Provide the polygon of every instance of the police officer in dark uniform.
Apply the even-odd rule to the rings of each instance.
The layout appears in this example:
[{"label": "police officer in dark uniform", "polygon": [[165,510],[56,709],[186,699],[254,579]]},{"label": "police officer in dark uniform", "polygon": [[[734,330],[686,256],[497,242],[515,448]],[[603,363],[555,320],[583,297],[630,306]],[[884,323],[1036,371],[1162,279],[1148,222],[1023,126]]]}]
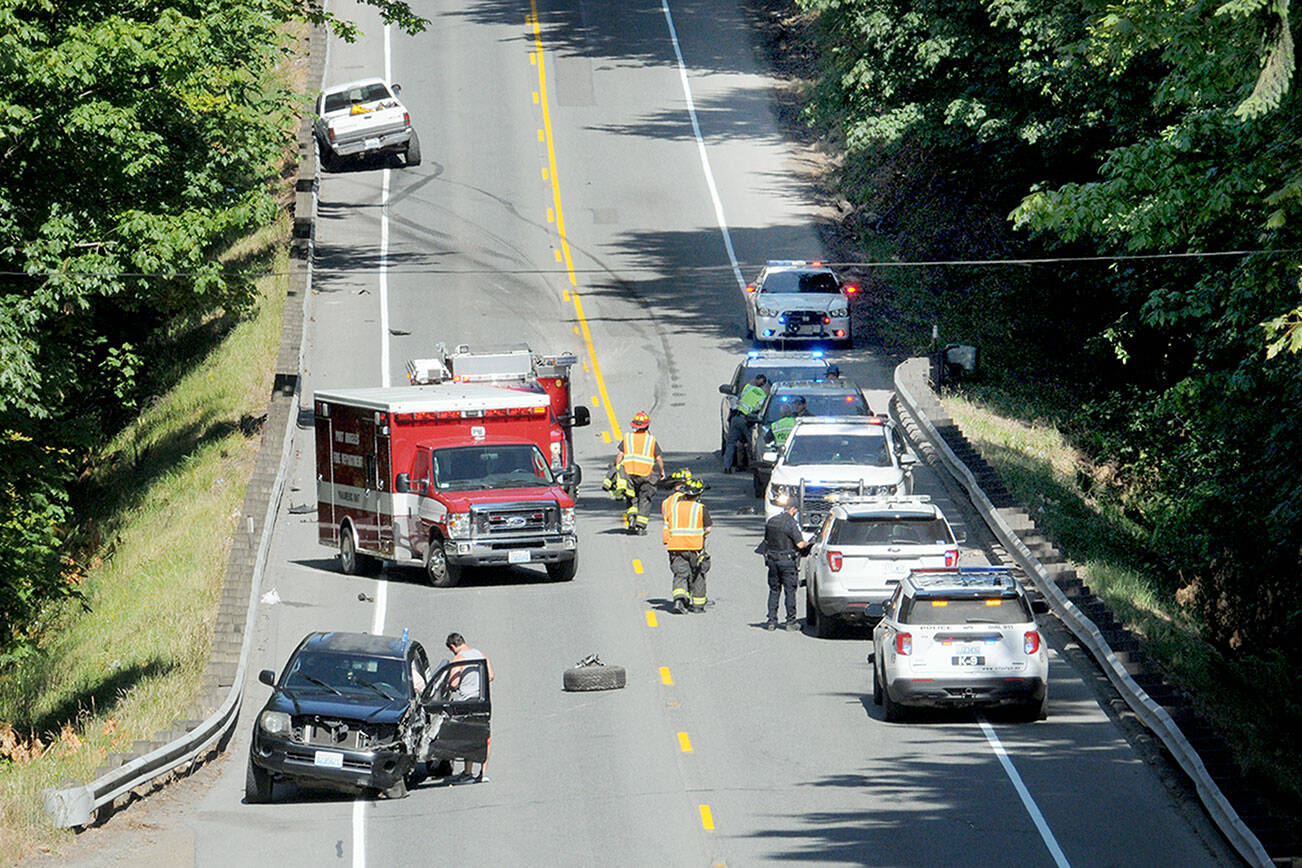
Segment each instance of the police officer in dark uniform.
[{"label": "police officer in dark uniform", "polygon": [[797,519],[798,505],[790,502],[783,511],[766,521],[764,547],[769,589],[766,628],[771,631],[777,628],[777,609],[780,595],[785,591],[786,629],[792,631],[799,629],[796,613],[796,595],[798,584],[798,565],[800,553],[811,545],[803,536]]}]

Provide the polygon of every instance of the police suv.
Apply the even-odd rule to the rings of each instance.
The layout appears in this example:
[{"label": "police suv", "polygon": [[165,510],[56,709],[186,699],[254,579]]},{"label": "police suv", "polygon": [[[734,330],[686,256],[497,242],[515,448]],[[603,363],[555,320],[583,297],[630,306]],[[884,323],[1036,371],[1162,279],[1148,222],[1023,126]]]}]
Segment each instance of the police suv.
[{"label": "police suv", "polygon": [[832,503],[831,515],[811,541],[810,556],[802,561],[807,594],[807,622],[819,638],[829,636],[836,620],[858,621],[878,619],[883,605],[903,578],[915,569],[957,567],[959,559],[959,539],[938,507],[926,495],[909,497],[855,496],[837,497]]},{"label": "police suv", "polygon": [[721,448],[725,442],[730,419],[743,389],[757,374],[763,374],[770,383],[794,380],[819,380],[839,374],[839,369],[825,358],[822,351],[796,352],[751,350],[737,366],[730,381],[719,386],[718,391],[725,396],[721,402]]},{"label": "police suv", "polygon": [[873,702],[882,705],[886,721],[900,721],[907,707],[1015,706],[1030,720],[1045,718],[1047,708],[1048,662],[1047,649],[1034,615],[1048,611],[1043,600],[1030,601],[1007,567],[966,567],[950,569],[915,569],[902,579],[885,605],[882,620],[875,626],[869,662],[873,665]]}]

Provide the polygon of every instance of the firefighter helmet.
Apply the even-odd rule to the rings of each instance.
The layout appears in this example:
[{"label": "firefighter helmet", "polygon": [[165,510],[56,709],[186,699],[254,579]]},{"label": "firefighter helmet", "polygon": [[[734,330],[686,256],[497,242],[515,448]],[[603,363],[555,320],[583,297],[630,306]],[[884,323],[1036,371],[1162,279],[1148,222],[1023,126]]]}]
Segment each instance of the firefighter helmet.
[{"label": "firefighter helmet", "polygon": [[690,479],[694,476],[689,468],[684,467],[673,472],[670,476],[671,479],[680,482],[684,480]]},{"label": "firefighter helmet", "polygon": [[640,411],[634,415],[630,426],[636,431],[641,431],[649,428],[650,421],[649,414],[644,411]]},{"label": "firefighter helmet", "polygon": [[692,497],[697,496],[704,490],[704,482],[697,478],[688,478],[683,481],[681,485],[682,493],[686,496]]}]

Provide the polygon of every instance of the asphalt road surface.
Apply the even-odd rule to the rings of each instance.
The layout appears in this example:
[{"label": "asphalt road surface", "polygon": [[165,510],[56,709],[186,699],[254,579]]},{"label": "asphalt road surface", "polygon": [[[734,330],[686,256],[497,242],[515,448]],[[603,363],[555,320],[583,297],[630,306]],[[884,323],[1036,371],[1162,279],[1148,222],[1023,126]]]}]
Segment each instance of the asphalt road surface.
[{"label": "asphalt road surface", "polygon": [[[573,583],[549,584],[540,568],[475,573],[456,589],[430,589],[415,568],[390,568],[377,578],[346,577],[316,540],[315,519],[287,511],[315,499],[311,430],[301,427],[264,586],[281,600],[258,611],[253,671],[280,667],[304,633],[322,629],[410,632],[437,655],[448,631],[460,631],[495,665],[493,742],[487,783],[457,788],[425,784],[400,801],[370,801],[280,787],[271,806],[242,803],[249,728],[269,689],[251,682],[229,758],[160,800],[83,837],[70,855],[79,864],[176,863],[207,865],[747,865],[766,861],[886,865],[1199,865],[1234,861],[1207,822],[1140,757],[1084,677],[1054,647],[1049,720],[1029,725],[962,712],[887,726],[872,699],[866,630],[832,639],[762,630],[767,589],[755,547],[762,527],[748,477],[718,474],[718,392],[744,350],[739,283],[768,258],[820,258],[815,210],[774,119],[771,84],[741,0],[548,0],[535,14],[527,0],[417,2],[433,24],[420,36],[386,35],[370,10],[335,8],[360,21],[367,36],[355,45],[330,43],[329,83],[392,71],[423,141],[423,166],[354,166],[323,176],[304,389],[404,383],[403,364],[443,341],[476,345],[524,341],[540,351],[577,350],[576,397],[593,409],[593,426],[575,432],[586,479],[580,493],[581,568]],[[658,536],[623,536],[616,506],[598,487],[619,429],[640,409],[648,410],[670,466],[708,472],[714,529],[707,613],[673,615],[667,561]],[[593,694],[562,693],[561,671],[593,652],[628,669],[627,689]],[[880,406],[890,387],[890,368],[863,348],[837,355]],[[934,495],[961,526],[969,514],[928,467],[921,467],[917,490]],[[978,544],[964,551],[965,564],[985,561]]]}]

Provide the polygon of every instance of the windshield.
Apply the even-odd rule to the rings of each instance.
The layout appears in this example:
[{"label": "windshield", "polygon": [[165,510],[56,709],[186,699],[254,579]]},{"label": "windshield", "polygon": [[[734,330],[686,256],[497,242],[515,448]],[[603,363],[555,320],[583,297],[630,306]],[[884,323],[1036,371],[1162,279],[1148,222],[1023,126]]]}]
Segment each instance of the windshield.
[{"label": "windshield", "polygon": [[879,517],[853,518],[836,522],[829,533],[829,544],[842,545],[946,545],[953,543],[953,538],[946,523],[942,520],[925,516],[893,516]]},{"label": "windshield", "polygon": [[812,366],[814,365],[786,366],[759,364],[752,364],[744,367],[740,376],[739,383],[743,385],[758,374],[763,374],[770,383],[798,380],[805,380],[825,378],[827,369],[826,365]]},{"label": "windshield", "polygon": [[840,290],[838,282],[832,273],[826,272],[807,273],[791,271],[770,272],[764,279],[762,290],[766,293],[789,294],[837,294]]},{"label": "windshield", "polygon": [[281,687],[291,690],[338,695],[352,695],[364,693],[389,699],[405,698],[411,693],[403,660],[336,653],[304,652],[293,658]]},{"label": "windshield", "polygon": [[891,455],[884,433],[873,432],[864,434],[844,434],[806,433],[792,439],[785,460],[787,465],[818,464],[861,465],[881,467],[892,467]]},{"label": "windshield", "polygon": [[870,409],[860,393],[856,392],[848,394],[811,392],[800,393],[775,394],[769,401],[764,413],[763,422],[771,423],[780,417],[782,408],[791,404],[797,394],[805,399],[807,415],[814,416],[864,416],[871,415]]},{"label": "windshield", "polygon": [[473,490],[543,486],[552,484],[553,478],[540,450],[534,444],[513,444],[484,445],[438,449],[433,452],[433,476],[437,490]]},{"label": "windshield", "polygon": [[1031,622],[1032,616],[1019,598],[971,599],[924,599],[913,599],[901,613],[900,622],[923,625],[982,624],[1021,624]]},{"label": "windshield", "polygon": [[346,108],[353,104],[371,102],[390,98],[391,94],[384,84],[377,82],[326,95],[325,100],[325,112],[331,112]]}]

